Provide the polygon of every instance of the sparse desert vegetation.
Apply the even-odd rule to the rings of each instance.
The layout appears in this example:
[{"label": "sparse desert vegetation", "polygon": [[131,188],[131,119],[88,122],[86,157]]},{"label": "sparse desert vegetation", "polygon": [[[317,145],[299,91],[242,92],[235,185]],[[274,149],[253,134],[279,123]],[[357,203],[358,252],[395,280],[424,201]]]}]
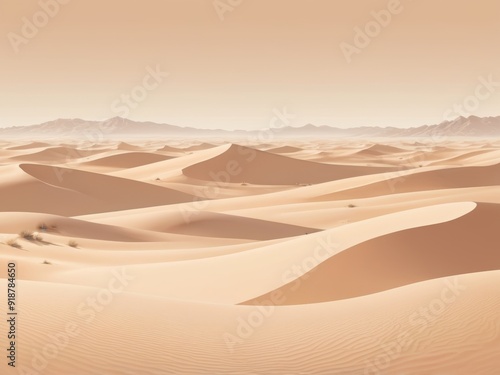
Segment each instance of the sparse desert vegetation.
[{"label": "sparse desert vegetation", "polygon": [[28,241],[35,241],[35,236],[33,232],[28,231],[24,230],[19,233],[19,237]]},{"label": "sparse desert vegetation", "polygon": [[74,240],[70,240],[69,242],[68,240],[68,245],[71,247],[76,248],[78,247],[78,243]]},{"label": "sparse desert vegetation", "polygon": [[53,232],[57,230],[57,226],[52,224],[50,225],[44,222],[38,224],[37,229],[42,232],[47,232],[51,231]]},{"label": "sparse desert vegetation", "polygon": [[17,239],[11,239],[6,242],[7,245],[15,248],[19,248],[19,249],[23,247],[17,242]]},{"label": "sparse desert vegetation", "polygon": [[24,230],[19,233],[19,237],[28,241],[33,242],[42,242],[44,238],[37,233],[36,233]]}]

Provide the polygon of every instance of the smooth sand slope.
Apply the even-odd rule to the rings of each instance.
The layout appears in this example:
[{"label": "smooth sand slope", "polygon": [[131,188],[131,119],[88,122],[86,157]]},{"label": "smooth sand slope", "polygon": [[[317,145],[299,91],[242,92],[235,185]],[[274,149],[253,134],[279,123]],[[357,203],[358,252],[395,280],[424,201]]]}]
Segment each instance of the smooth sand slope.
[{"label": "smooth sand slope", "polygon": [[132,168],[148,164],[162,161],[171,159],[171,157],[152,153],[140,152],[129,152],[129,153],[113,155],[104,157],[80,164],[86,166],[108,167],[113,168],[121,169],[128,168]]},{"label": "smooth sand slope", "polygon": [[[85,300],[99,295],[100,289],[39,282],[21,282],[24,330],[31,333],[30,339],[24,341],[22,367],[27,370],[35,366],[48,374],[201,374],[438,374],[494,374],[500,364],[498,353],[500,348],[498,319],[500,307],[499,271],[462,275],[457,278],[432,280],[356,299],[319,304],[275,308],[264,315],[256,306],[237,306],[191,303],[124,293],[116,294],[111,303],[98,312],[86,305]],[[65,348],[60,350],[56,358],[45,361],[41,354],[45,347],[52,344],[54,335],[61,335],[67,328],[70,333]],[[240,322],[253,322],[256,316],[255,327]],[[0,327],[6,328],[3,320]]]},{"label": "smooth sand slope", "polygon": [[416,173],[402,175],[396,174],[388,181],[378,182],[351,189],[347,189],[333,194],[323,196],[318,198],[323,200],[338,199],[359,198],[379,196],[394,193],[400,193],[413,192],[425,190],[429,190],[489,186],[496,186],[500,185],[500,164],[489,166],[463,167],[442,167],[441,169]]},{"label": "smooth sand slope", "polygon": [[48,147],[50,144],[43,142],[30,142],[30,143],[17,146],[8,147],[7,149],[10,150],[26,150],[34,148]]},{"label": "smooth sand slope", "polygon": [[40,212],[61,215],[80,215],[88,213],[123,210],[134,208],[193,201],[193,196],[170,189],[125,179],[71,169],[31,164],[23,164],[19,165],[21,177],[12,184],[5,180],[0,186],[0,205],[3,211],[15,211]]},{"label": "smooth sand slope", "polygon": [[64,163],[72,160],[84,158],[103,151],[99,150],[94,150],[96,151],[89,150],[73,149],[75,148],[65,147],[60,146],[58,147],[51,147],[34,153],[23,155],[13,157],[12,159],[16,161],[31,162],[37,162]]},{"label": "smooth sand slope", "polygon": [[[500,260],[498,223],[500,223],[500,204],[480,204],[473,211],[458,219],[448,222],[409,229],[377,237],[347,249],[322,263],[300,278],[278,289],[279,293],[285,296],[283,302],[287,304],[299,304],[323,302],[360,296],[430,279],[462,274],[500,269]],[[270,296],[277,291],[273,291],[265,295],[245,303],[252,304],[270,300]]]}]

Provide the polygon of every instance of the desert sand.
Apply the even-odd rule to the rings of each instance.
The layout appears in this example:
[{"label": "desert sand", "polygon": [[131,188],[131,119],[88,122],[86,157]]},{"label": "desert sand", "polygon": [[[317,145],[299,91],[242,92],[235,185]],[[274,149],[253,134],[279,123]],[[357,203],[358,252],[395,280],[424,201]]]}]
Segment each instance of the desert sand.
[{"label": "desert sand", "polygon": [[[498,374],[500,364],[500,141],[493,139],[388,140],[302,140],[259,143],[132,140],[94,144],[16,141],[4,141],[0,147],[0,266],[1,311],[6,309],[7,263],[17,263],[18,352],[16,369],[2,366],[2,374],[96,375],[225,374],[339,374],[343,375],[392,374]],[[8,330],[6,319],[0,319],[2,337]]]}]

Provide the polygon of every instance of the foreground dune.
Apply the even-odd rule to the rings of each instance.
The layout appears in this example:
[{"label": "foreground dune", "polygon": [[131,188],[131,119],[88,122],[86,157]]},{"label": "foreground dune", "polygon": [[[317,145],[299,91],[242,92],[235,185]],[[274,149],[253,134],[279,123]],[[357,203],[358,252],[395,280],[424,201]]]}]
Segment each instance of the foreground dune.
[{"label": "foreground dune", "polygon": [[301,304],[322,302],[355,297],[377,292],[425,280],[468,273],[500,269],[500,252],[497,245],[500,240],[500,234],[497,229],[500,218],[500,204],[480,204],[474,210],[464,216],[448,222],[404,230],[378,237],[349,248],[325,261],[298,279],[278,289],[256,299],[247,301],[246,305],[270,301],[272,295],[278,293],[284,295],[283,302],[287,304]]},{"label": "foreground dune", "polygon": [[[462,202],[418,209],[387,215],[321,232],[296,237],[277,243],[255,247],[246,251],[222,256],[178,262],[138,264],[129,266],[129,270],[137,275],[138,281],[129,287],[129,291],[181,300],[236,304],[264,294],[297,279],[318,266],[323,262],[349,248],[371,239],[415,227],[435,224],[455,219],[466,214],[477,206],[471,202]],[[55,273],[45,280],[82,285],[98,286],[113,269],[108,266],[77,269],[63,274]],[[90,272],[93,279],[87,278]],[[394,282],[394,287],[401,285]],[[234,288],[235,283],[239,288]]]},{"label": "foreground dune", "polygon": [[[18,368],[26,371],[38,369],[51,374],[78,374],[74,368],[86,368],[82,373],[129,374],[325,374],[425,374],[462,374],[481,373],[494,374],[499,365],[498,312],[500,308],[499,271],[462,275],[456,278],[430,280],[381,293],[349,300],[303,306],[260,309],[255,306],[241,306],[189,303],[122,292],[113,296],[112,303],[95,312],[85,301],[87,297],[99,295],[100,289],[39,282],[22,282],[23,332],[28,333],[19,342],[24,349]],[[56,358],[46,357],[43,353],[47,346],[59,343]]]}]

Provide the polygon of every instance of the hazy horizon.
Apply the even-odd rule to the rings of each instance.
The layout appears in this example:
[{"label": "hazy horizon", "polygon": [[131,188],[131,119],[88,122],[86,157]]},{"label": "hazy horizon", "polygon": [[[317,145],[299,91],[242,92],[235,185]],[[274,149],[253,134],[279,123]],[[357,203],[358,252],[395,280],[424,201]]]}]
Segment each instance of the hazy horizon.
[{"label": "hazy horizon", "polygon": [[[498,115],[500,52],[494,46],[500,34],[500,3],[488,0],[471,3],[398,0],[349,2],[319,0],[312,2],[289,0],[238,2],[193,1],[152,0],[145,4],[111,0],[104,3],[95,1],[32,0],[3,4],[0,14],[0,30],[5,36],[0,43],[1,62],[0,127],[31,125],[62,118],[104,119],[119,115],[135,121],[150,121],[188,127],[256,130],[268,127],[275,111],[284,108],[293,116],[289,126],[301,126],[308,123],[345,128],[360,126],[392,126],[405,128],[440,123],[445,119],[463,114],[485,117]],[[357,28],[364,30],[361,38]]]},{"label": "hazy horizon", "polygon": [[[89,119],[73,117],[74,118],[57,118],[40,123],[34,124],[16,125],[0,127],[0,129],[5,129],[15,127],[26,127],[42,125],[42,124],[59,121],[72,121],[77,120],[89,122],[106,122],[116,117],[122,120],[129,120],[138,123],[154,123],[159,125],[174,126],[182,128],[190,128],[204,130],[217,130],[240,131],[257,131],[267,128],[257,129],[235,128],[226,129],[219,127],[208,128],[208,127],[200,128],[193,126],[178,124],[145,120],[135,120],[118,116],[114,116],[106,119]],[[299,128],[310,125],[318,127],[326,126],[334,128],[345,129],[350,129],[357,128],[358,126],[349,127],[337,125],[339,126],[324,124],[316,124],[308,123],[284,125],[281,122],[279,127],[284,126],[284,127]],[[424,124],[406,127],[375,125],[364,125],[358,127],[392,128],[407,129],[416,128],[424,126],[433,126],[441,124],[439,122],[435,124]],[[491,116],[479,117],[482,118],[499,118],[500,114],[496,116]],[[461,119],[458,117],[449,122]],[[476,115],[471,115],[466,117],[468,118]],[[274,117],[279,120],[277,116]]]}]

